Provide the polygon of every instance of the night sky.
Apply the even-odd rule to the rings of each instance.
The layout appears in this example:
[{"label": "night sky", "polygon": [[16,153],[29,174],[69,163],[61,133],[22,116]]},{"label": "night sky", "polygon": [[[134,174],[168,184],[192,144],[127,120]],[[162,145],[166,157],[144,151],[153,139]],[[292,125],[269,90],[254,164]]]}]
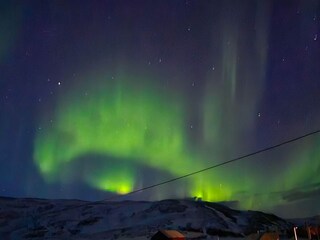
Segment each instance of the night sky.
[{"label": "night sky", "polygon": [[[320,129],[320,1],[259,1],[152,0],[148,1],[76,1],[0,1],[0,195],[16,197],[71,198],[98,200],[119,195],[214,165],[316,130]],[[230,206],[242,209],[253,209],[272,212],[285,217],[299,217],[320,214],[320,135],[315,135],[286,146],[169,184],[130,196],[134,200],[156,200],[168,198],[198,197],[210,201],[228,202]]]}]

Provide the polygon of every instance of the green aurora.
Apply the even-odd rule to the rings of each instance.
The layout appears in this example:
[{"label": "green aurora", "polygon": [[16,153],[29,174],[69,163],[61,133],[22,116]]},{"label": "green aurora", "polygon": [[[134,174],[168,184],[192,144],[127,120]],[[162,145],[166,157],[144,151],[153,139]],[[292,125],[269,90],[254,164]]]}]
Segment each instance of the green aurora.
[{"label": "green aurora", "polygon": [[[117,74],[112,75],[106,71],[96,70],[86,74],[76,85],[72,86],[60,97],[52,113],[44,116],[39,124],[44,128],[36,135],[34,158],[42,174],[48,182],[66,182],[67,176],[61,170],[84,155],[99,154],[108,157],[116,158],[118,163],[110,167],[100,166],[99,171],[93,170],[85,175],[82,180],[94,188],[120,194],[124,194],[138,188],[139,174],[133,165],[138,164],[169,173],[173,177],[178,177],[223,161],[228,156],[230,146],[237,149],[236,143],[241,142],[242,132],[250,131],[256,114],[252,115],[259,101],[258,97],[264,78],[266,55],[266,11],[267,7],[261,5],[257,12],[257,32],[247,32],[251,37],[252,45],[241,46],[241,34],[245,31],[239,24],[245,16],[245,9],[239,8],[238,14],[234,15],[231,9],[224,9],[221,19],[229,19],[227,23],[222,21],[221,32],[221,39],[215,37],[215,45],[220,45],[219,62],[214,71],[207,76],[205,92],[200,104],[203,108],[199,111],[202,129],[197,145],[190,135],[190,126],[186,120],[190,118],[187,103],[188,97],[181,91],[172,91],[162,87],[157,80],[158,76],[141,72],[120,70]],[[197,197],[212,201],[222,201],[240,199],[242,192],[258,192],[261,181],[251,181],[257,174],[251,173],[250,178],[236,171],[222,170],[196,175],[186,180],[186,196]],[[246,88],[241,87],[242,77],[237,73],[241,70],[246,79]],[[237,122],[233,121],[235,115],[239,118]],[[247,60],[239,62],[239,57]],[[243,204],[251,204],[247,199]],[[244,107],[239,108],[239,101]],[[158,179],[155,183],[164,179]]]},{"label": "green aurora", "polygon": [[[123,159],[123,164],[119,164],[111,170],[106,168],[104,172],[88,174],[84,180],[98,189],[124,194],[135,189],[138,176],[126,166],[127,162],[131,161],[168,172],[173,176],[181,176],[194,170],[203,168],[207,165],[200,154],[192,150],[189,144],[186,130],[188,126],[185,122],[185,107],[181,96],[148,85],[146,81],[140,79],[147,79],[126,74],[119,74],[110,85],[111,78],[106,75],[98,76],[100,84],[92,88],[75,89],[68,95],[61,98],[54,113],[55,118],[51,122],[46,119],[42,122],[50,122],[36,138],[34,158],[43,176],[50,182],[64,180],[60,173],[62,167],[84,155],[93,154],[98,154],[115,157],[119,160]],[[221,184],[214,183],[221,179],[217,176],[210,176],[211,184],[201,176],[197,176],[190,181],[190,195],[201,197],[212,200],[221,200],[230,199],[232,194],[231,187],[227,184],[221,189]],[[206,192],[202,189],[211,189]],[[82,93],[86,90],[85,97]]]},{"label": "green aurora", "polygon": [[[197,105],[202,107],[196,111],[190,111],[188,104],[192,96],[188,96],[183,90],[165,88],[160,83],[163,79],[155,73],[142,71],[119,71],[116,75],[104,70],[92,69],[86,72],[76,84],[71,85],[58,97],[55,105],[50,113],[46,110],[39,123],[43,130],[37,132],[34,145],[34,160],[46,182],[68,182],[68,171],[75,171],[67,167],[83,157],[97,154],[105,157],[105,163],[92,168],[81,176],[81,181],[97,189],[118,194],[123,194],[166,180],[161,178],[141,184],[141,177],[137,165],[164,172],[173,177],[178,177],[222,162],[243,154],[242,150],[254,145],[255,137],[243,139],[254,134],[265,81],[268,43],[268,3],[258,3],[256,15],[256,30],[248,29],[240,23],[247,17],[245,9],[240,7],[236,15],[229,9],[222,10],[220,32],[213,37],[213,44],[220,50],[214,52],[214,68],[205,77],[205,86]],[[270,162],[270,166],[260,165],[261,161],[236,163],[187,178],[182,180],[185,190],[176,197],[200,197],[205,200],[214,201],[228,201],[239,200],[242,207],[247,208],[270,209],[276,204],[280,205],[285,202],[280,192],[291,190],[306,180],[306,176],[310,173],[310,183],[318,184],[319,152],[316,145],[311,148],[303,147],[292,150],[292,159],[296,164],[289,170],[283,165]],[[188,119],[192,118],[190,112],[196,112],[196,118],[200,120],[197,138],[193,139]],[[270,179],[272,168],[277,168]],[[110,158],[117,162],[108,163]],[[167,197],[165,193],[159,197]],[[85,161],[91,161],[88,156]],[[66,174],[62,169],[68,169]]]}]

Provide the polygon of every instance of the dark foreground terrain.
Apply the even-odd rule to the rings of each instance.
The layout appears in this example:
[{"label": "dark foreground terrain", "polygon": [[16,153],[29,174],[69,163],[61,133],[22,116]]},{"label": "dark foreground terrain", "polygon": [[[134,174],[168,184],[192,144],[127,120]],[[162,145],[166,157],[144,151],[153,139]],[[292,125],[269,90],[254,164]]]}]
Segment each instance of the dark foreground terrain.
[{"label": "dark foreground terrain", "polygon": [[274,215],[255,211],[238,211],[216,203],[190,200],[166,200],[153,202],[135,201],[111,202],[89,202],[77,200],[65,200],[23,199],[0,197],[0,239],[127,239],[148,239],[159,229],[176,229],[192,236],[200,236],[241,237],[260,230],[275,230],[285,234],[292,228],[293,224]]}]

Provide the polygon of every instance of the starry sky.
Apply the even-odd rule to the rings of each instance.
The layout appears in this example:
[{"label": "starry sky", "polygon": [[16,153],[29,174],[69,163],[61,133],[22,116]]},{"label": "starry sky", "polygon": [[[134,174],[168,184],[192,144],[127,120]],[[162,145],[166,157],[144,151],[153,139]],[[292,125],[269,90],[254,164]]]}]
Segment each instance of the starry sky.
[{"label": "starry sky", "polygon": [[119,195],[119,200],[127,199],[142,200],[195,197],[210,201],[224,202],[235,208],[267,211],[286,217],[300,217],[320,214],[320,136],[316,135],[265,153],[130,196],[121,196],[129,192],[202,169],[319,129],[320,123],[320,0],[271,1],[249,0],[244,1],[220,0],[161,0],[79,1],[41,1],[1,2],[0,11],[0,195],[15,197],[76,198],[95,201]]}]

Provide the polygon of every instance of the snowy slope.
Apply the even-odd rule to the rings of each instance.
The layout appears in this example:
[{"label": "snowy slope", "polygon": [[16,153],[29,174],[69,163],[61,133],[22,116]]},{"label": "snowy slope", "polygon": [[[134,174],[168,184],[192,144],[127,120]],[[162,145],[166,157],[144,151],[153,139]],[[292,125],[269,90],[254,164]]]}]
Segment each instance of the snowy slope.
[{"label": "snowy slope", "polygon": [[2,198],[0,200],[0,239],[121,239],[139,237],[147,239],[159,229],[177,229],[183,231],[191,236],[191,232],[198,232],[197,236],[205,234],[212,235],[240,237],[258,230],[270,229],[285,230],[291,228],[291,224],[277,216],[254,211],[237,211],[216,203],[187,200],[167,200],[152,202],[134,201],[112,202],[89,202],[77,200],[55,200]]}]

